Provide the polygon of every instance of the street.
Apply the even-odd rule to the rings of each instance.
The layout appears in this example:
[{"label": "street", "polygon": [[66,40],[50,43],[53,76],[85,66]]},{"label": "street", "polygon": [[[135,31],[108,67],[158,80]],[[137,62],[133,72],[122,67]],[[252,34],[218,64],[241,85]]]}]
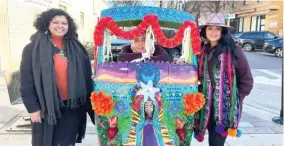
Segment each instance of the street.
[{"label": "street", "polygon": [[282,68],[282,59],[274,56],[273,54],[268,54],[261,52],[245,52],[245,54],[250,65],[254,79],[254,85],[253,89],[251,93],[247,98],[246,96],[244,103],[250,106],[252,106],[275,113],[275,114],[279,114],[280,109],[281,105],[281,80],[282,72],[281,74]]}]

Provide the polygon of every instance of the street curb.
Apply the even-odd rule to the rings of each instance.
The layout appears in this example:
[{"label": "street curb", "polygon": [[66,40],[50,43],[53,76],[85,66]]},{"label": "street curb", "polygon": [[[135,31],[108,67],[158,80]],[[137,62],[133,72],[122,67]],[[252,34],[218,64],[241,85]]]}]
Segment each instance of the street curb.
[{"label": "street curb", "polygon": [[277,114],[273,112],[269,111],[271,110],[266,110],[262,108],[258,108],[258,107],[245,104],[243,104],[243,112],[247,113],[254,116],[264,120],[267,121],[271,121],[272,123],[272,118],[280,116],[279,115],[279,113]]},{"label": "street curb", "polygon": [[280,109],[279,111],[269,108],[262,106],[254,105],[247,103],[242,104],[256,109],[262,110],[268,112],[272,114],[274,114],[278,115],[280,113]]}]

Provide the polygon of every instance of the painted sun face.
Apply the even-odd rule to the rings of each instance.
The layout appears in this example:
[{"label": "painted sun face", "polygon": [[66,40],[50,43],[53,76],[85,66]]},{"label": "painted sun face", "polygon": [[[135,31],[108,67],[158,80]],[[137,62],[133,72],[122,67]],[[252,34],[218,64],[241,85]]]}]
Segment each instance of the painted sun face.
[{"label": "painted sun face", "polygon": [[66,17],[64,16],[55,16],[50,22],[49,26],[49,30],[52,36],[59,37],[64,37],[64,36],[68,31],[68,22]]},{"label": "painted sun face", "polygon": [[210,42],[218,42],[221,38],[222,27],[218,26],[207,26],[206,29],[206,37],[209,41]]}]

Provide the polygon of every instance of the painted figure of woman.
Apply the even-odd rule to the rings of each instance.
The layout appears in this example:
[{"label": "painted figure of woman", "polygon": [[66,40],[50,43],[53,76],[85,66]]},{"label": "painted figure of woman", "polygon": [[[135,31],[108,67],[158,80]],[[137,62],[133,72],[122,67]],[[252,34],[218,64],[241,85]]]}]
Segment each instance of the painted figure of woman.
[{"label": "painted figure of woman", "polygon": [[139,136],[142,134],[142,138],[139,140],[141,141],[137,140],[137,142],[142,142],[142,144],[137,143],[138,145],[147,146],[159,146],[158,143],[158,139],[161,138],[161,134],[160,133],[161,127],[159,123],[157,117],[156,120],[153,114],[155,114],[157,115],[157,111],[156,113],[154,113],[155,110],[154,101],[153,101],[149,99],[144,103],[144,120],[141,120],[140,124],[137,125],[136,129]]},{"label": "painted figure of woman", "polygon": [[132,144],[136,146],[163,146],[165,145],[170,146],[174,146],[175,144],[174,140],[171,137],[168,133],[168,131],[166,127],[162,124],[163,116],[163,112],[161,98],[161,93],[156,93],[155,96],[154,100],[151,99],[146,97],[147,99],[148,100],[144,101],[145,96],[138,95],[134,98],[132,114],[132,119],[133,123],[128,137],[128,144]]}]

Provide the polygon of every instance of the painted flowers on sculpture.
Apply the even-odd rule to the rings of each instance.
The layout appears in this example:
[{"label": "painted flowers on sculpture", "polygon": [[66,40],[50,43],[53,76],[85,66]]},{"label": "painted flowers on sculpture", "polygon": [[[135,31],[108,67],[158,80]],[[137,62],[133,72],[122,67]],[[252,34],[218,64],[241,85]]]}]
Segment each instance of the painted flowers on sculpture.
[{"label": "painted flowers on sculpture", "polygon": [[184,100],[183,102],[184,108],[185,106],[184,113],[187,115],[192,115],[201,109],[205,103],[205,99],[203,94],[201,93],[194,93],[192,94],[186,94],[183,96]]},{"label": "painted flowers on sculpture", "polygon": [[113,101],[111,96],[109,95],[105,95],[105,93],[101,91],[98,93],[92,92],[91,97],[90,97],[92,105],[93,105],[93,109],[97,115],[101,115],[106,116],[106,115],[111,113],[114,106],[115,105]]},{"label": "painted flowers on sculpture", "polygon": [[173,103],[168,107],[168,111],[173,115],[175,115],[181,108],[179,104],[175,102]]},{"label": "painted flowers on sculpture", "polygon": [[124,112],[128,109],[127,105],[121,100],[119,100],[115,105],[114,107],[118,115],[122,114]]},{"label": "painted flowers on sculpture", "polygon": [[160,91],[160,89],[158,88],[153,87],[153,83],[150,79],[147,84],[145,84],[142,82],[140,82],[140,84],[142,88],[138,91],[136,95],[143,95],[144,97],[144,101],[145,103],[148,99],[149,97],[152,101],[156,101],[155,97],[156,93]]}]

